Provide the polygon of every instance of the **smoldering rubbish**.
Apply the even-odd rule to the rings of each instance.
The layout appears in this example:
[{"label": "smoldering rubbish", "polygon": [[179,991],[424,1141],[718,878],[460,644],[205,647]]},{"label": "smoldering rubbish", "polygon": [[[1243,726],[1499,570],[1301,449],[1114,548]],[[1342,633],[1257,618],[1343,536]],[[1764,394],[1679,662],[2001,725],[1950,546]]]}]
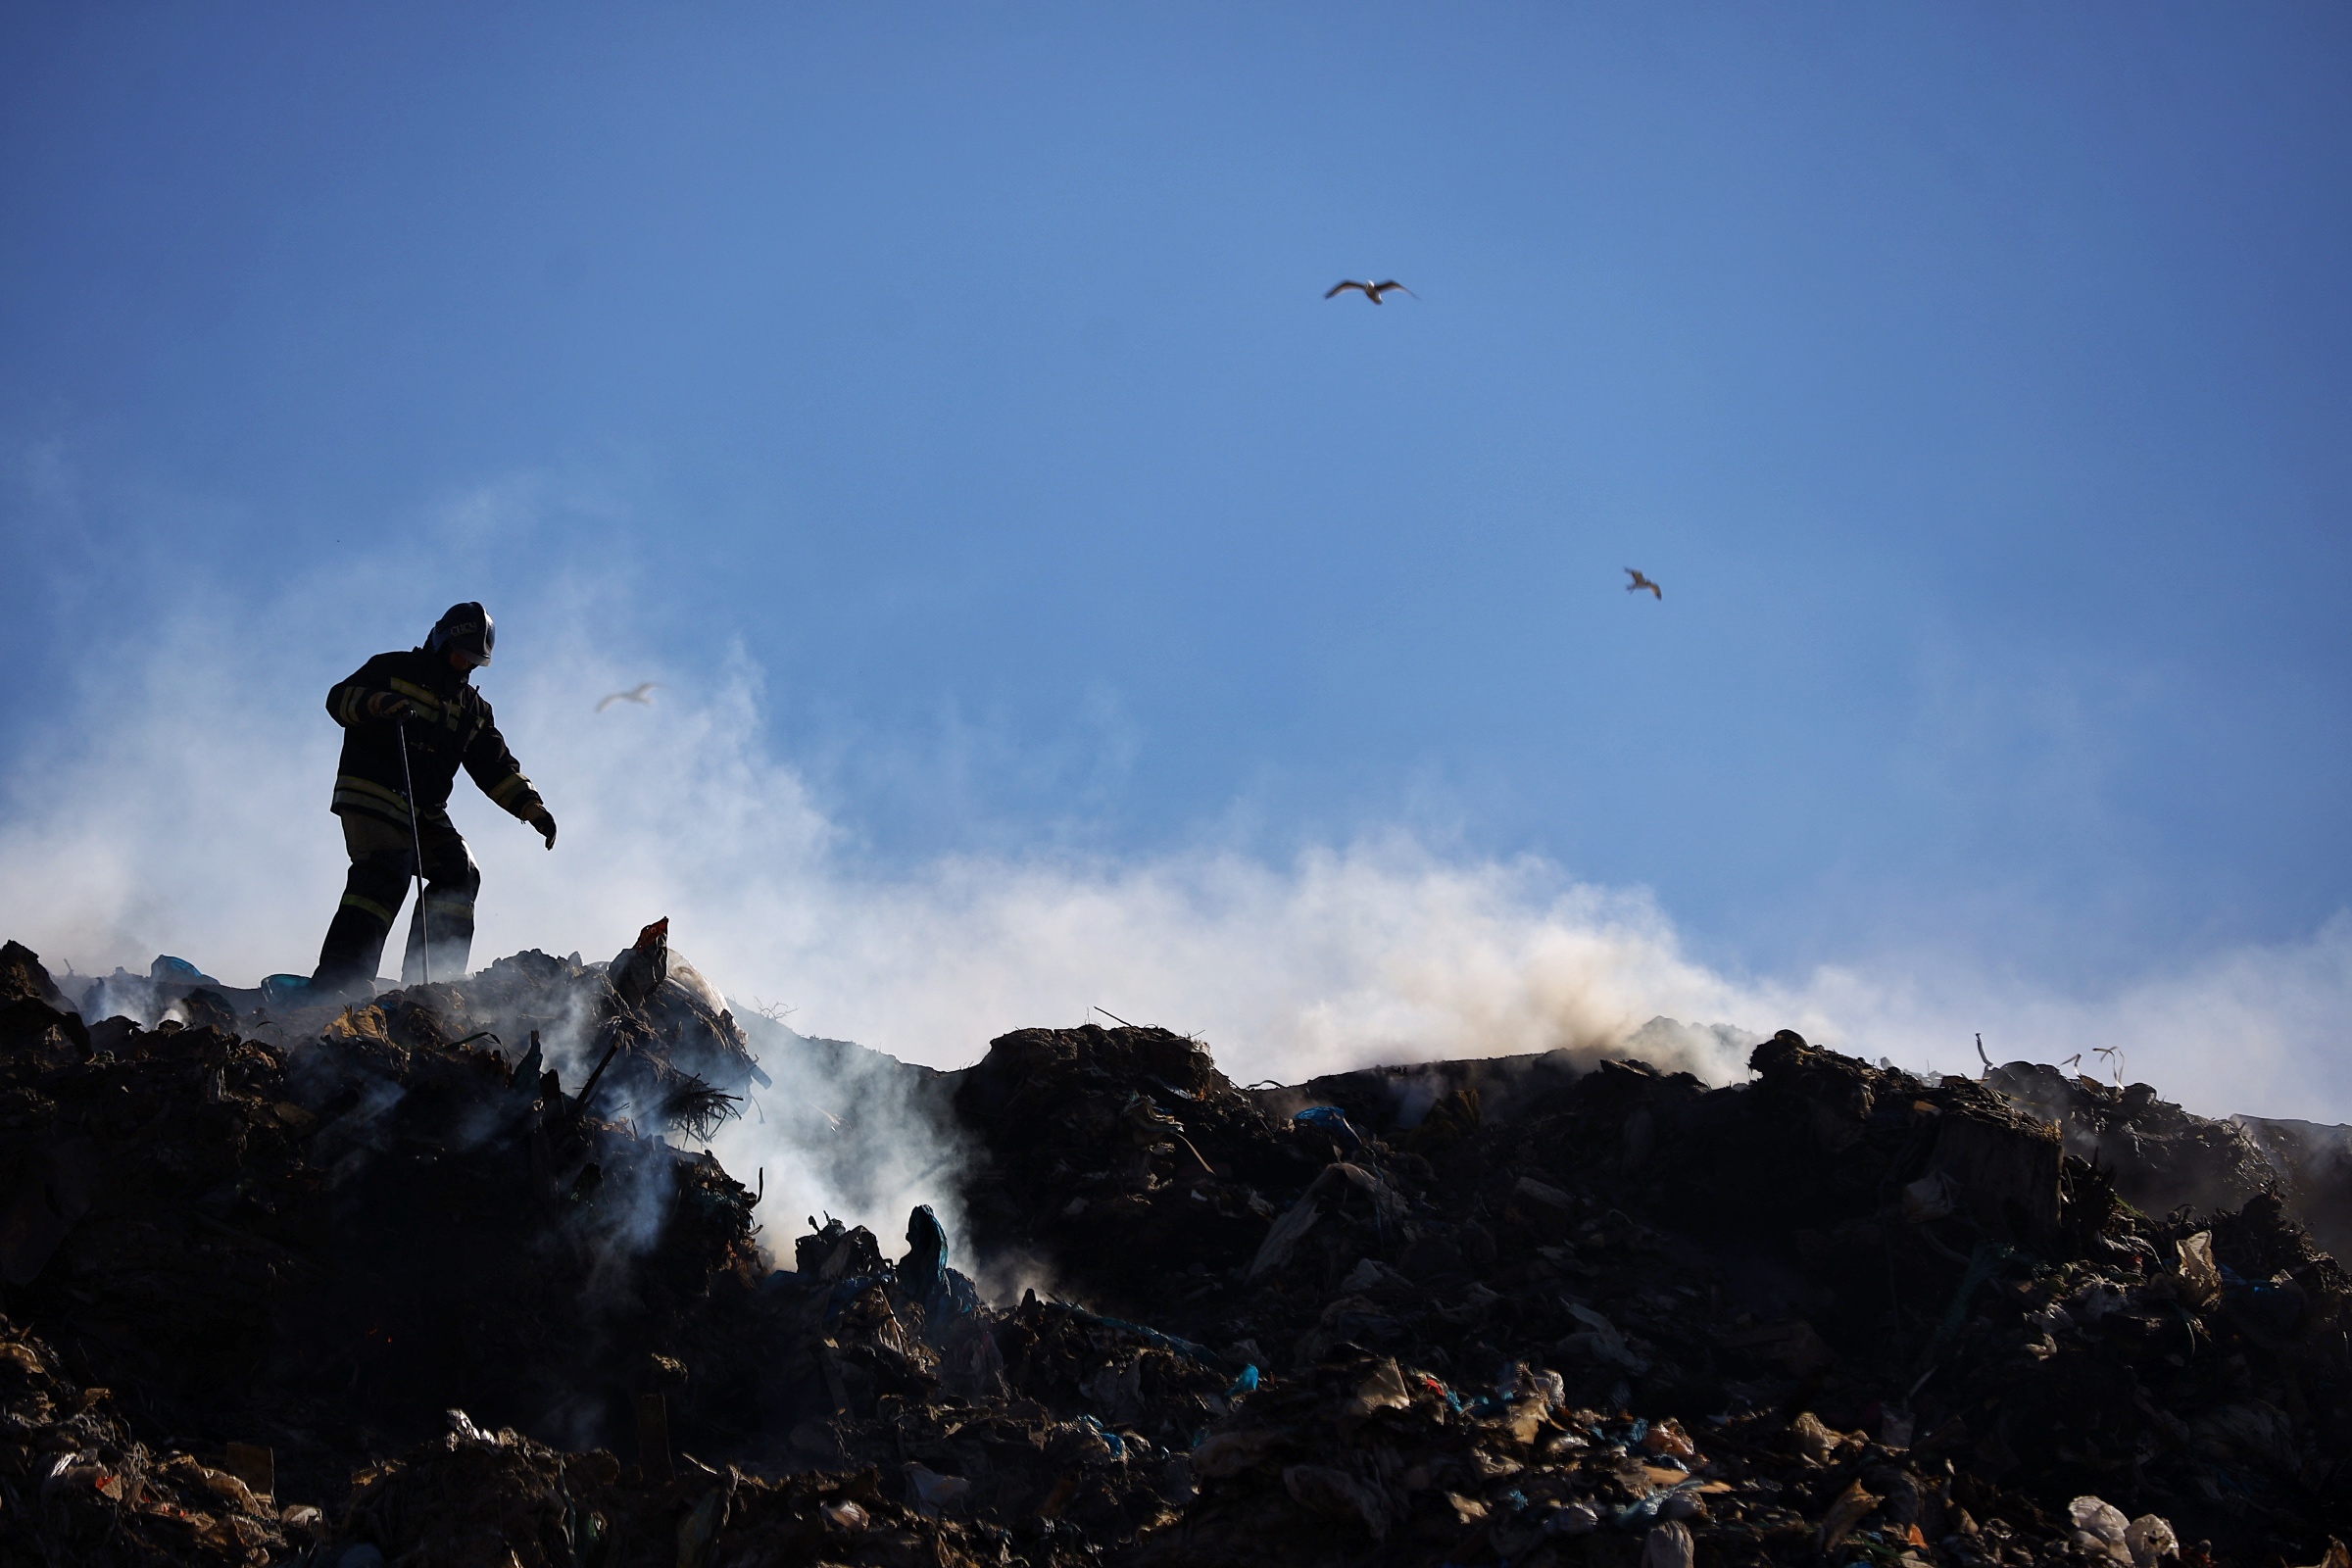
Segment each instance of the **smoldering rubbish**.
[{"label": "smoldering rubbish", "polygon": [[[1729,1089],[1621,1061],[1528,1057],[1365,1071],[1290,1087],[1236,1087],[1200,1042],[1151,1027],[1015,1031],[951,1075],[859,1058],[872,1108],[800,1104],[856,1048],[749,1034],[688,965],[658,976],[525,954],[467,979],[311,1012],[186,977],[114,977],[74,997],[13,943],[0,961],[0,1553],[10,1561],[617,1568],[771,1563],[2002,1564],[2339,1563],[2352,1501],[2352,1287],[2304,1223],[2341,1210],[2328,1160],[2278,1152],[2281,1132],[2195,1118],[2145,1091],[2010,1068],[1980,1078],[1920,1079],[1777,1035]],[[889,1125],[950,1152],[901,1231],[780,1209],[766,1171],[726,1170],[707,1144],[748,1113],[842,1168]]]}]

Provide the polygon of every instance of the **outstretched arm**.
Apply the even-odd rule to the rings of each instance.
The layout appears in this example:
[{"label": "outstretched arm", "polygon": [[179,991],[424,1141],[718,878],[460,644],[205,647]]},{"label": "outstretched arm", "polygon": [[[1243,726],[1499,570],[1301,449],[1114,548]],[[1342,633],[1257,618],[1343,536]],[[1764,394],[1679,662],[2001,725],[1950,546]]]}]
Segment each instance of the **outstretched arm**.
[{"label": "outstretched arm", "polygon": [[473,738],[463,759],[465,768],[493,803],[540,831],[552,851],[557,834],[557,825],[545,803],[521,771],[495,723],[485,723]]}]

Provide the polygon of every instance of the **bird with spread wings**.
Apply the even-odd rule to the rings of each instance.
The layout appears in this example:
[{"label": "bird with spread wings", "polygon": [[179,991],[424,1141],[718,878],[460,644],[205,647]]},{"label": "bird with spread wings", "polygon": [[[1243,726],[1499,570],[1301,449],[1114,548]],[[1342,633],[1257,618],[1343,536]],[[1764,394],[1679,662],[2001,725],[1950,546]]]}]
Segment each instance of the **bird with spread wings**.
[{"label": "bird with spread wings", "polygon": [[1638,568],[1624,568],[1632,579],[1626,586],[1627,592],[1650,591],[1657,600],[1662,601],[1662,590],[1658,584],[1647,577]]},{"label": "bird with spread wings", "polygon": [[1375,305],[1381,305],[1386,292],[1394,290],[1413,295],[1413,291],[1394,279],[1376,282],[1370,281],[1343,280],[1329,289],[1324,297],[1327,301],[1344,291],[1352,290],[1360,292]]},{"label": "bird with spread wings", "polygon": [[616,692],[606,696],[596,706],[596,711],[601,713],[613,703],[624,701],[644,706],[652,706],[653,700],[648,694],[659,686],[659,682],[647,681],[628,691]]}]

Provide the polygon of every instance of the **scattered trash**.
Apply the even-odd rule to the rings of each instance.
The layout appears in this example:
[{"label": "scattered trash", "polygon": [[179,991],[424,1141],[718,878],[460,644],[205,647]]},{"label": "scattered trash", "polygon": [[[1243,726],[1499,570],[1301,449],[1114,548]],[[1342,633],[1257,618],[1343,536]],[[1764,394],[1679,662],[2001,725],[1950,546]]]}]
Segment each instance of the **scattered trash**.
[{"label": "scattered trash", "polygon": [[[295,988],[243,993],[165,963],[64,994],[22,947],[0,952],[0,1559],[611,1568],[760,1562],[1105,1565],[1390,1562],[1628,1568],[1811,1562],[1926,1568],[2091,1562],[2151,1568],[2347,1562],[2328,1533],[2352,1514],[2352,1282],[2293,1216],[2324,1171],[2151,1209],[2185,1159],[2235,1180],[2268,1158],[2243,1127],[2192,1118],[2144,1092],[2019,1070],[1925,1080],[1779,1036],[1756,1048],[1753,1082],[1720,1090],[1626,1061],[1583,1071],[1550,1056],[1336,1075],[1299,1088],[1234,1086],[1196,1040],[1154,1029],[1018,1030],[962,1072],[924,1079],[967,1152],[900,1225],[815,1217],[791,1241],[754,1225],[756,1196],[691,1144],[762,1074],[741,1030],[656,924],[611,967],[525,953],[466,980],[328,1006]],[[972,1284],[1008,1258],[1043,1286],[993,1303]]]},{"label": "scattered trash", "polygon": [[1885,1498],[1866,1490],[1860,1480],[1850,1483],[1837,1497],[1822,1520],[1820,1531],[1820,1544],[1823,1553],[1835,1553],[1845,1539],[1861,1521],[1879,1509]]},{"label": "scattered trash", "polygon": [[1692,1568],[1696,1544],[1689,1527],[1677,1520],[1651,1528],[1644,1540],[1641,1568]]},{"label": "scattered trash", "polygon": [[938,1513],[952,1508],[962,1501],[970,1492],[970,1482],[960,1477],[939,1475],[920,1463],[908,1466],[907,1477],[911,1505],[926,1513]]}]

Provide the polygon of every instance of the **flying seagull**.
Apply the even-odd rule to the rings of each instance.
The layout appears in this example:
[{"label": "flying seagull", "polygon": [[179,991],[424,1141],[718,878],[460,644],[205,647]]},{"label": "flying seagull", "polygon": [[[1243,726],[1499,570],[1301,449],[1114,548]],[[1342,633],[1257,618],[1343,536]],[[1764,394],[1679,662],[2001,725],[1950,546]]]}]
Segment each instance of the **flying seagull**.
[{"label": "flying seagull", "polygon": [[1358,290],[1375,305],[1383,304],[1383,295],[1389,290],[1398,290],[1412,296],[1413,291],[1396,281],[1393,279],[1376,282],[1368,281],[1344,280],[1334,285],[1323,297],[1328,300],[1347,290]]},{"label": "flying seagull", "polygon": [[1639,569],[1629,567],[1625,568],[1632,580],[1626,587],[1628,592],[1649,591],[1662,603],[1662,591],[1658,584],[1648,578]]},{"label": "flying seagull", "polygon": [[625,701],[643,706],[652,706],[652,700],[648,693],[656,688],[660,683],[649,681],[640,684],[631,690],[608,695],[597,704],[596,710],[600,713],[615,702]]}]

